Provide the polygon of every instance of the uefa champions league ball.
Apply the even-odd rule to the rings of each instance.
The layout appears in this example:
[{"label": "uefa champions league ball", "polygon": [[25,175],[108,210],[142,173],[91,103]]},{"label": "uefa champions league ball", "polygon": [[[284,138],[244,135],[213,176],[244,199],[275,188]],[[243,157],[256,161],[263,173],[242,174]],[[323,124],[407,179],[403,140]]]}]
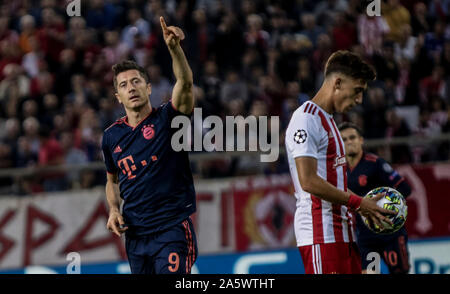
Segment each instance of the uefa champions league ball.
[{"label": "uefa champions league ball", "polygon": [[367,218],[363,216],[361,216],[365,225],[372,231],[378,234],[391,234],[397,231],[402,228],[406,221],[407,217],[407,206],[406,201],[402,194],[396,190],[392,188],[388,187],[379,187],[372,190],[365,195],[365,197],[370,198],[375,197],[378,193],[383,193],[386,195],[377,201],[377,205],[385,209],[390,210],[397,212],[397,215],[387,215],[393,224],[393,225],[382,221],[383,228],[371,222],[369,222]]}]

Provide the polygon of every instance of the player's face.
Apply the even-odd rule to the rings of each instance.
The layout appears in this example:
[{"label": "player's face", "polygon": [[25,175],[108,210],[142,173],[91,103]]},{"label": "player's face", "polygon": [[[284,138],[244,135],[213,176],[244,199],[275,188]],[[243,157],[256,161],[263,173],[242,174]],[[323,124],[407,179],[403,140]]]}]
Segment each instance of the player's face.
[{"label": "player's face", "polygon": [[360,136],[356,130],[352,128],[348,128],[341,131],[341,136],[343,140],[345,148],[346,155],[352,157],[356,156],[362,152],[362,148],[364,141],[362,136]]},{"label": "player's face", "polygon": [[123,104],[126,109],[135,110],[139,110],[144,106],[149,103],[149,96],[151,93],[151,87],[150,83],[146,83],[144,78],[139,71],[134,69],[119,73],[116,78],[117,80],[117,87],[116,98]]},{"label": "player's face", "polygon": [[341,77],[337,79],[335,89],[336,98],[335,101],[335,108],[336,112],[342,113],[347,112],[355,106],[361,104],[363,97],[363,93],[367,87],[367,83],[361,79],[357,80],[347,77]]}]

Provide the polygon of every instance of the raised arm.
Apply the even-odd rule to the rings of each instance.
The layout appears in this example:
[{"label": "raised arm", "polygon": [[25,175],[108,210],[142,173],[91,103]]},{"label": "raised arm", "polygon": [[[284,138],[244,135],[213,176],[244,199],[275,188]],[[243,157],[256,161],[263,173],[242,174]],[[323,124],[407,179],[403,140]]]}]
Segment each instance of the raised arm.
[{"label": "raised arm", "polygon": [[174,26],[167,26],[163,17],[160,17],[160,21],[164,39],[169,50],[172,60],[172,64],[173,70],[176,80],[172,95],[172,104],[177,110],[185,114],[191,114],[194,105],[193,86],[193,74],[185,55],[180,45],[180,41],[185,38],[183,31],[179,28]]}]

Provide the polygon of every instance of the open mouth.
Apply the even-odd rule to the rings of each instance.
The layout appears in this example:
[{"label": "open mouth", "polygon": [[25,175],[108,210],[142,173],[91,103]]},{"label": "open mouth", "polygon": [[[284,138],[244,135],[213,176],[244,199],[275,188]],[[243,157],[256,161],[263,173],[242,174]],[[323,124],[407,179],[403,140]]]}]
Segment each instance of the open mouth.
[{"label": "open mouth", "polygon": [[131,101],[139,99],[139,96],[135,95],[131,97],[130,98],[129,100]]}]

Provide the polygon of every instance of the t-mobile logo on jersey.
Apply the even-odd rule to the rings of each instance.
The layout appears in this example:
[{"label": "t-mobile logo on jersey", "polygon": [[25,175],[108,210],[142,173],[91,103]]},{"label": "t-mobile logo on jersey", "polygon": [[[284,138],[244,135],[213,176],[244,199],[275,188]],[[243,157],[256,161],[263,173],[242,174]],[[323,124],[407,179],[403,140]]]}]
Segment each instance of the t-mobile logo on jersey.
[{"label": "t-mobile logo on jersey", "polygon": [[[136,175],[134,175],[133,176],[132,171],[135,171],[137,169],[135,163],[134,165],[134,160],[132,156],[130,155],[126,157],[119,160],[118,163],[119,168],[121,168],[123,174],[127,174],[128,178],[128,179],[132,179],[136,177]],[[128,161],[130,161],[131,164],[129,165]]]},{"label": "t-mobile logo on jersey", "polygon": [[[137,170],[137,168],[134,159],[132,155],[128,155],[118,161],[118,165],[121,170],[123,174],[127,175],[128,179],[132,179],[136,177],[132,172],[136,170]],[[143,160],[139,163],[141,163],[142,167],[144,167],[148,164],[146,160]],[[151,161],[156,161],[158,160],[157,156],[153,155],[152,157],[151,155]]]}]

